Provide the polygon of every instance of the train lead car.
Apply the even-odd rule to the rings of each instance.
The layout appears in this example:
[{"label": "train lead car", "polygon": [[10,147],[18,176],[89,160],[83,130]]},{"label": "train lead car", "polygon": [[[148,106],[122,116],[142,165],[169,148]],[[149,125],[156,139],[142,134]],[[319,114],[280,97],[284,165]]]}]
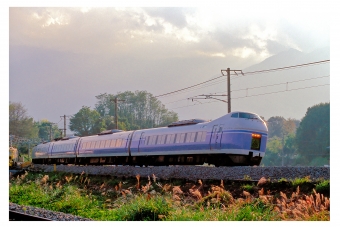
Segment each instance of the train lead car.
[{"label": "train lead car", "polygon": [[131,131],[112,130],[108,130],[93,136],[77,137],[37,145],[33,150],[32,159],[33,163],[40,164],[115,165],[153,166],[166,165],[201,165],[205,163],[217,166],[248,166],[259,165],[265,154],[268,130],[266,124],[257,114],[246,112],[232,112],[212,121],[206,121],[199,119],[186,120],[172,123],[168,127],[164,127]]}]

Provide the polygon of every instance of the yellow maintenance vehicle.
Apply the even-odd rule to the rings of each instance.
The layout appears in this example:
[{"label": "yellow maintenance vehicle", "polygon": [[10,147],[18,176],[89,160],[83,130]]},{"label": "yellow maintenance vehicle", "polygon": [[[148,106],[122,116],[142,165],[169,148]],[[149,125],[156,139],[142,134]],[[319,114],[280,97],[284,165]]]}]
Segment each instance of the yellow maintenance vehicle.
[{"label": "yellow maintenance vehicle", "polygon": [[9,147],[9,168],[12,169],[22,169],[27,167],[31,165],[32,163],[33,162],[29,161],[24,162],[22,156],[21,158],[18,152],[17,148],[13,147]]}]

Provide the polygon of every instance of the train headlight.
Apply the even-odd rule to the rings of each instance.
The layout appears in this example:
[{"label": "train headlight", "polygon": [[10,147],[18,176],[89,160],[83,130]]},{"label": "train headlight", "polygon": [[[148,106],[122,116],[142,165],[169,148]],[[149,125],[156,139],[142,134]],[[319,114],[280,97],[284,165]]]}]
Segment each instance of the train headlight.
[{"label": "train headlight", "polygon": [[252,138],[261,138],[261,134],[257,134],[253,133],[252,136]]}]

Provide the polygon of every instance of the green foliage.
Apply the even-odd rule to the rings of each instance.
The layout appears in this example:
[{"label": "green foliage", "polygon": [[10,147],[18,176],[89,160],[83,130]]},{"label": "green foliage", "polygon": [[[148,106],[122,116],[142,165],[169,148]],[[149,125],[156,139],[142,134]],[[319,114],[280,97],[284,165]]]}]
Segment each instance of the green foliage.
[{"label": "green foliage", "polygon": [[273,137],[269,139],[268,140],[266,150],[267,148],[267,151],[277,154],[279,154],[282,150],[282,139],[276,136]]},{"label": "green foliage", "polygon": [[113,128],[114,125],[112,120],[115,115],[115,106],[113,101],[116,97],[120,100],[126,100],[124,101],[118,102],[118,113],[119,129],[133,130],[138,129],[157,127],[165,126],[175,121],[178,121],[178,116],[175,112],[167,110],[164,105],[151,94],[144,91],[135,91],[134,93],[130,91],[124,91],[126,92],[114,94],[116,95],[106,93],[95,96],[98,100],[95,108],[102,117],[106,117],[106,119],[112,119],[106,121],[107,128]]},{"label": "green foliage", "polygon": [[35,126],[38,128],[38,132],[39,138],[40,138],[44,141],[50,141],[50,138],[53,138],[52,139],[61,137],[61,133],[59,130],[57,125],[52,123],[45,119],[42,120],[37,122],[35,122]]},{"label": "green foliage", "polygon": [[87,136],[96,134],[104,130],[105,130],[105,123],[104,119],[102,119],[99,113],[95,110],[91,110],[90,107],[84,106],[77,113],[70,118],[70,124],[69,126],[71,130],[75,132],[79,136]]},{"label": "green foliage", "polygon": [[330,163],[329,157],[316,157],[313,159],[312,160],[309,165],[312,166],[320,166],[329,165]]},{"label": "green foliage", "polygon": [[252,193],[253,193],[255,189],[253,183],[252,185],[248,184],[244,184],[246,185],[242,185],[241,188],[246,191]]},{"label": "green foliage", "polygon": [[19,137],[32,138],[37,138],[38,136],[38,129],[34,124],[33,118],[29,117],[27,114],[27,109],[19,102],[20,103],[14,102],[9,102],[9,133],[10,135],[14,135]]},{"label": "green foliage", "polygon": [[114,213],[118,220],[139,221],[153,221],[164,220],[169,214],[171,210],[171,204],[164,199],[164,197],[159,196],[153,197],[149,199],[144,195],[140,195],[135,198],[130,202],[123,205],[118,208]]},{"label": "green foliage", "polygon": [[309,164],[315,157],[319,156],[325,157],[329,159],[329,150],[326,148],[330,146],[330,103],[322,103],[317,105],[309,107],[297,130],[296,135],[296,142],[298,153],[303,157],[302,161],[306,164]]},{"label": "green foliage", "polygon": [[321,193],[319,194],[324,194],[328,195],[330,191],[330,181],[328,180],[324,180],[318,183],[317,184],[315,188],[316,192]]},{"label": "green foliage", "polygon": [[235,213],[233,213],[233,217],[232,220],[239,221],[260,221],[275,220],[279,220],[276,213],[273,211],[273,207],[270,205],[264,203],[260,200],[259,199],[255,199],[250,203],[246,203],[238,209],[237,209]]},{"label": "green foliage", "polygon": [[280,116],[276,116],[268,119],[267,123],[268,129],[268,138],[277,137],[281,138],[285,135],[290,134],[294,134],[296,130],[300,123],[300,121],[295,119],[290,119],[290,118],[287,120],[284,118]]},{"label": "green foliage", "polygon": [[306,183],[310,183],[311,181],[309,176],[308,176],[301,178],[297,178],[293,179],[291,183],[292,183],[293,187],[296,188],[297,186],[301,186]]}]

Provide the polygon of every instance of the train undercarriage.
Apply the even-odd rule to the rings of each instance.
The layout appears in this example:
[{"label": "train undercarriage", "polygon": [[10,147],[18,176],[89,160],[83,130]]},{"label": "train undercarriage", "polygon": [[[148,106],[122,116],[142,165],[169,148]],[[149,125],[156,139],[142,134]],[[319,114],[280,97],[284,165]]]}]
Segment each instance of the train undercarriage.
[{"label": "train undercarriage", "polygon": [[120,156],[98,157],[57,158],[39,159],[33,159],[33,163],[38,164],[61,164],[90,165],[124,165],[145,167],[150,166],[158,166],[181,165],[195,165],[212,164],[216,166],[250,166],[259,165],[263,157],[257,156],[253,156],[253,152],[249,152],[249,155],[218,154],[183,155],[169,155],[147,156]]}]

